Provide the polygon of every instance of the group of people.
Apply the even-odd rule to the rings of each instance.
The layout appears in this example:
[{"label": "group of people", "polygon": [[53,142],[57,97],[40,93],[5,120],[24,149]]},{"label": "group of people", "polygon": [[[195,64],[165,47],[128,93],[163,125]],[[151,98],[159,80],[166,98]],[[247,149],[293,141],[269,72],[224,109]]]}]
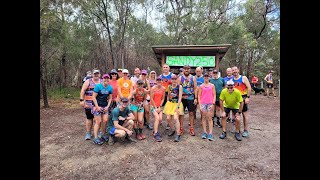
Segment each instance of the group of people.
[{"label": "group of people", "polygon": [[[93,137],[93,143],[100,145],[106,142],[111,145],[114,144],[115,138],[123,138],[133,142],[140,140],[147,139],[143,132],[145,127],[150,130],[153,130],[153,137],[155,141],[160,142],[162,141],[161,135],[159,131],[159,126],[162,122],[163,114],[165,114],[167,123],[166,129],[171,129],[169,137],[174,136],[174,141],[177,142],[181,141],[181,137],[185,132],[183,126],[185,111],[186,108],[189,115],[189,134],[195,137],[195,132],[194,127],[196,119],[195,112],[199,109],[201,114],[202,132],[201,138],[213,141],[213,130],[214,124],[223,129],[219,139],[225,139],[227,135],[226,128],[227,122],[233,122],[235,139],[241,141],[243,137],[249,137],[248,126],[248,107],[251,91],[251,87],[247,77],[239,74],[238,67],[227,68],[226,72],[227,76],[223,78],[219,77],[217,69],[211,69],[206,73],[202,67],[197,67],[194,76],[190,73],[191,66],[185,64],[178,75],[170,72],[170,68],[166,63],[162,67],[162,73],[158,76],[155,71],[140,70],[139,68],[134,68],[134,75],[130,78],[128,69],[113,69],[108,73],[101,75],[100,70],[94,69],[84,80],[80,94],[80,104],[84,109],[86,116],[86,132],[85,139],[89,140]],[[243,132],[240,131],[241,117],[242,116],[244,128]],[[154,118],[153,124],[150,120],[150,112]],[[93,136],[91,131],[93,125]]]}]

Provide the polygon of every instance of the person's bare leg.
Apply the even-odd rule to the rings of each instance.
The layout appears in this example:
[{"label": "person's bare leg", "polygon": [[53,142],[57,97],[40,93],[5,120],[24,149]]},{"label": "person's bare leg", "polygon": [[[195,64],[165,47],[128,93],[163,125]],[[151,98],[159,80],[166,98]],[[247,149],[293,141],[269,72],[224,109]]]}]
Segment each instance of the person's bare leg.
[{"label": "person's bare leg", "polygon": [[145,104],[144,107],[144,115],[146,119],[146,122],[149,126],[150,120],[150,108],[149,104]]},{"label": "person's bare leg", "polygon": [[153,112],[154,118],[154,129],[153,127],[154,131],[154,134],[158,132],[158,128],[160,119],[159,114],[155,111]]},{"label": "person's bare leg", "polygon": [[104,136],[106,132],[106,125],[108,121],[109,117],[109,115],[107,114],[103,114],[102,119],[100,131]]},{"label": "person's bare leg", "polygon": [[93,123],[93,119],[87,119],[86,122],[86,132],[89,133],[91,132],[92,127]]},{"label": "person's bare leg", "polygon": [[203,132],[207,134],[206,127],[206,112],[202,112],[201,110],[202,119],[201,117],[202,123]]},{"label": "person's bare leg", "polygon": [[179,117],[177,116],[180,116],[176,114],[173,116],[174,120],[174,121],[176,132],[178,135],[182,135],[180,133],[180,126]]},{"label": "person's bare leg", "polygon": [[174,124],[172,121],[173,115],[167,115],[166,119],[168,124],[169,124],[169,125],[171,129],[175,129]]},{"label": "person's bare leg", "polygon": [[97,115],[99,116],[95,116],[95,122],[96,120],[94,127],[94,138],[98,138],[98,132],[100,128],[101,119],[101,115]]},{"label": "person's bare leg", "polygon": [[209,130],[209,134],[212,134],[213,132],[213,121],[211,120],[214,112],[213,108],[212,110],[211,110],[207,113],[208,119]]},{"label": "person's bare leg", "polygon": [[189,110],[189,115],[190,127],[193,127],[194,125],[194,112],[190,112]]},{"label": "person's bare leg", "polygon": [[269,88],[267,88],[267,97],[269,97]]},{"label": "person's bare leg", "polygon": [[239,115],[236,115],[236,131],[237,133],[240,132],[240,119],[241,119]]},{"label": "person's bare leg", "polygon": [[244,131],[247,131],[248,129],[248,112],[247,111],[242,113],[243,115],[243,119]]},{"label": "person's bare leg", "polygon": [[223,117],[221,121],[222,128],[223,132],[226,132],[226,117]]},{"label": "person's bare leg", "polygon": [[144,117],[144,112],[140,112],[136,113],[138,114],[138,128],[141,128],[142,129],[144,124],[144,120],[143,115]]}]

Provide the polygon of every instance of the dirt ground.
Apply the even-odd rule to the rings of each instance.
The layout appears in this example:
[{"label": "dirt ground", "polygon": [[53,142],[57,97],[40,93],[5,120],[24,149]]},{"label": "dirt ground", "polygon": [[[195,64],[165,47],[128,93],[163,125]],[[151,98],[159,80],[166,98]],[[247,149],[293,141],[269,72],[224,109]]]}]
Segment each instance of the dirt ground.
[{"label": "dirt ground", "polygon": [[159,130],[162,136],[163,141],[159,143],[155,142],[151,136],[152,130],[143,130],[148,138],[137,143],[117,142],[112,146],[104,144],[99,146],[84,140],[85,130],[85,115],[83,110],[79,108],[77,100],[70,100],[51,104],[51,109],[40,109],[40,175],[41,179],[112,179],[211,179],[280,179],[280,98],[268,98],[262,95],[252,95],[249,107],[250,117],[249,138],[244,138],[239,142],[235,140],[234,135],[230,133],[231,123],[227,123],[227,138],[223,140],[219,139],[219,135],[222,131],[221,128],[214,127],[214,140],[210,141],[201,139],[201,126],[199,109],[195,127],[196,136],[189,136],[188,131],[188,115],[185,115],[184,128],[186,133],[182,137],[181,142],[173,142],[174,137],[168,137],[169,130],[165,130],[166,123],[164,120]]}]

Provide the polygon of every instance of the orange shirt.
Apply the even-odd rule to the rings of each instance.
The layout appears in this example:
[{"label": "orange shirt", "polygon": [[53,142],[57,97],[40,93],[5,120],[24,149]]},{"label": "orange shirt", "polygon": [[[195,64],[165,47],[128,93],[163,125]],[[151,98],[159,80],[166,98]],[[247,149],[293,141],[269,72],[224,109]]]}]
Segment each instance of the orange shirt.
[{"label": "orange shirt", "polygon": [[163,93],[164,89],[163,88],[157,89],[159,88],[155,88],[153,92],[154,92],[153,99],[154,102],[156,107],[158,107],[162,104],[161,103],[163,97]]},{"label": "orange shirt", "polygon": [[129,97],[130,93],[130,89],[132,86],[132,81],[130,79],[124,80],[123,78],[119,78],[121,79],[118,79],[118,88],[120,88],[120,92],[122,93],[123,97],[127,97],[125,98]]}]

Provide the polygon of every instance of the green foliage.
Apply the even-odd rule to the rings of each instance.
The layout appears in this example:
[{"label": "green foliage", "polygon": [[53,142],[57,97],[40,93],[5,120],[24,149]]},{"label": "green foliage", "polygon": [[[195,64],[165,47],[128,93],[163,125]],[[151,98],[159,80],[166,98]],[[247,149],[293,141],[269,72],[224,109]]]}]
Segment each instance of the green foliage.
[{"label": "green foliage", "polygon": [[52,88],[48,89],[48,96],[52,99],[78,99],[80,95],[80,90],[82,89],[73,87],[69,87],[67,88]]}]

